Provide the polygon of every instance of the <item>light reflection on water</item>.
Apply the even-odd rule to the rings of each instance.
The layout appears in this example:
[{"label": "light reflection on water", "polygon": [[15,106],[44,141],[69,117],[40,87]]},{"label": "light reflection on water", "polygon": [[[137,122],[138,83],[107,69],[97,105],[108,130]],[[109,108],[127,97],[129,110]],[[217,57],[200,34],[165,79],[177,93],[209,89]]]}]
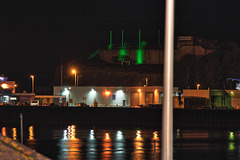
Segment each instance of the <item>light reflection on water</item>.
[{"label": "light reflection on water", "polygon": [[[61,129],[46,130],[33,126],[28,127],[24,132],[24,144],[53,159],[89,159],[93,160],[104,159],[108,160],[109,159],[119,160],[126,159],[155,159],[160,159],[161,149],[160,147],[161,139],[160,131],[156,130],[143,129],[139,130],[131,129],[108,129],[108,130],[99,128],[89,129],[82,129],[75,125],[71,125]],[[176,129],[174,132],[174,160],[197,159],[217,159],[221,160],[240,159],[240,131],[219,131],[197,130],[188,130]],[[1,126],[2,135],[10,137],[19,141],[20,138],[19,129]]]}]

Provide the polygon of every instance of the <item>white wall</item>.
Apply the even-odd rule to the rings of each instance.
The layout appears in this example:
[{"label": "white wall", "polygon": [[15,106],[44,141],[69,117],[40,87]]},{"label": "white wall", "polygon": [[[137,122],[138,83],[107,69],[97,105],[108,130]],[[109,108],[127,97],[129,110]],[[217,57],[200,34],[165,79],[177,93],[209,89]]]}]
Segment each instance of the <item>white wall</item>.
[{"label": "white wall", "polygon": [[[94,100],[98,101],[98,106],[123,106],[123,100],[125,100],[125,106],[130,106],[129,99],[129,93],[126,92],[126,88],[124,87],[95,87],[69,86],[55,86],[54,89],[54,95],[61,95],[61,91],[62,91],[62,95],[66,95],[66,98],[69,103],[69,99],[73,99],[73,103],[69,104],[70,105],[75,105],[78,103],[82,103],[82,102],[86,103],[90,106],[94,105]],[[113,99],[113,95],[115,95],[115,100]],[[109,94],[106,93],[109,92]],[[70,98],[69,97],[70,94]]]}]

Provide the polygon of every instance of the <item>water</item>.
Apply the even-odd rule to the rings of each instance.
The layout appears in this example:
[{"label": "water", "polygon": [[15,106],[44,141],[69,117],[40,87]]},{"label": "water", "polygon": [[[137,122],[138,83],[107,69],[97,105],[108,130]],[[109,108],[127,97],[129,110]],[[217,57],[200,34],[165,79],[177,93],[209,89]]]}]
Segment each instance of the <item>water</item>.
[{"label": "water", "polygon": [[[142,129],[138,128],[124,129],[113,128],[109,129],[101,128],[81,128],[74,125],[63,128],[47,128],[32,126],[24,130],[24,144],[53,159],[70,159],[105,160],[111,159],[118,160],[122,160],[133,159],[142,160],[155,159],[160,159],[161,150],[160,147],[160,131],[156,129]],[[222,160],[229,160],[240,159],[240,131],[208,130],[184,130],[178,129],[174,131],[174,146],[173,153],[174,160],[211,160],[215,159]],[[7,127],[2,127],[2,134],[17,140],[20,141],[19,129]]]}]

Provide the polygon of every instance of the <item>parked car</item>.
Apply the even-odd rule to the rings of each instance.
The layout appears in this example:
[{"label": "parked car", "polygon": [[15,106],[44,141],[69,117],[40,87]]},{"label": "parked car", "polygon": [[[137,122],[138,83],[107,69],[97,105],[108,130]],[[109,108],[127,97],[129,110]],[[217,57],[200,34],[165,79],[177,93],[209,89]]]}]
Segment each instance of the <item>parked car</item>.
[{"label": "parked car", "polygon": [[30,102],[30,106],[39,106],[39,100],[31,100]]}]

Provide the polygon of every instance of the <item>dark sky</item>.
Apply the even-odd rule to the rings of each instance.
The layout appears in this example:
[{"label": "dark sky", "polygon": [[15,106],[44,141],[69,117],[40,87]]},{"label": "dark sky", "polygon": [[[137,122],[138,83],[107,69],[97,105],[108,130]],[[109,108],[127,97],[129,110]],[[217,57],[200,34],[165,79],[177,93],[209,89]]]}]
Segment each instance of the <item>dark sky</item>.
[{"label": "dark sky", "polygon": [[[21,89],[30,91],[31,82],[30,78],[30,74],[36,75],[36,85],[41,86],[52,84],[57,68],[60,64],[61,55],[66,63],[74,60],[83,59],[98,49],[107,45],[109,40],[109,30],[113,30],[113,43],[121,43],[121,29],[124,29],[124,38],[127,43],[138,43],[138,29],[142,29],[142,39],[146,41],[150,44],[157,44],[158,34],[158,29],[161,29],[161,36],[163,36],[164,26],[164,15],[165,1],[161,0],[123,0],[119,1],[107,0],[81,1],[43,1],[27,3],[23,1],[12,1],[0,2],[0,50],[1,54],[0,73],[9,77],[9,80],[15,80],[20,85]],[[220,0],[176,0],[175,12],[176,16],[175,31],[176,35],[191,35],[200,36],[204,38],[226,40],[239,40],[240,16],[240,12],[239,8],[240,2],[236,0],[230,0],[226,1]]]}]

